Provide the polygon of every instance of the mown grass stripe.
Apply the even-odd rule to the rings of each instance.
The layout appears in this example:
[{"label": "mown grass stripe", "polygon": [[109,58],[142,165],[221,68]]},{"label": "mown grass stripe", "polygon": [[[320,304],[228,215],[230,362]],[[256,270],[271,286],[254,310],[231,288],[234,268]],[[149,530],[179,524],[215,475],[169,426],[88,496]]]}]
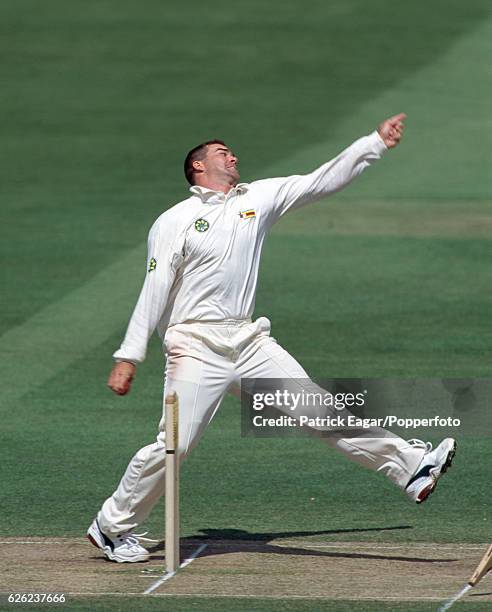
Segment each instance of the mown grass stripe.
[{"label": "mown grass stripe", "polygon": [[115,263],[100,271],[91,281],[40,311],[22,325],[9,330],[0,337],[0,357],[2,361],[2,404],[13,402],[31,389],[46,382],[52,376],[89,352],[111,334],[121,329],[124,322],[129,316],[143,277],[145,266],[145,245],[139,245]]}]

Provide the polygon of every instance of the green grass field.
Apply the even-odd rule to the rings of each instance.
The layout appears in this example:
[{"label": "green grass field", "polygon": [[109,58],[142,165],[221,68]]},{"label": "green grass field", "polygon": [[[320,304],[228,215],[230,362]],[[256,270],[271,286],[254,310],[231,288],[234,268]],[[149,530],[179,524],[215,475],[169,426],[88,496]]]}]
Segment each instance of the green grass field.
[{"label": "green grass field", "polygon": [[[408,115],[405,142],[341,194],[288,216],[274,228],[264,252],[255,314],[272,319],[272,334],[315,377],[490,377],[492,226],[491,122],[490,117],[492,16],[486,0],[420,2],[343,0],[225,3],[92,0],[79,4],[60,1],[4,0],[0,7],[3,56],[0,93],[2,140],[0,151],[2,315],[0,325],[2,419],[0,453],[2,476],[0,536],[81,537],[103,500],[111,493],[132,454],[154,437],[161,410],[162,353],[156,337],[128,398],[115,397],[105,387],[112,352],[118,347],[143,279],[147,230],[160,212],[188,195],[181,164],[186,151],[205,138],[223,138],[239,156],[242,180],[304,172],[317,166],[388,116],[404,110]],[[239,402],[229,397],[182,472],[182,520],[184,537],[230,537],[233,530],[247,540],[312,531],[319,541],[479,543],[491,541],[490,480],[492,445],[488,428],[480,438],[462,437],[455,465],[427,506],[415,507],[378,475],[364,471],[314,440],[240,438]],[[334,602],[327,601],[175,597],[167,599],[73,598],[67,609],[154,610],[168,602],[176,610],[389,610],[432,610],[430,602]],[[163,534],[161,504],[145,526],[154,534]],[[455,609],[485,610],[491,604],[469,597]]]}]

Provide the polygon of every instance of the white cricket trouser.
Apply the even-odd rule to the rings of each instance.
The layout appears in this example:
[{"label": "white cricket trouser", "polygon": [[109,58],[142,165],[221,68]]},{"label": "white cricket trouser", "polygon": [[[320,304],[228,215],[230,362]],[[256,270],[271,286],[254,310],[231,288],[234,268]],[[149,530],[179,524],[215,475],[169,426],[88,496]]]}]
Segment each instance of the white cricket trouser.
[{"label": "white cricket trouser", "polygon": [[[224,396],[228,391],[240,395],[241,378],[310,379],[297,361],[270,336],[270,321],[263,316],[254,322],[247,320],[226,320],[215,323],[192,322],[175,325],[168,329],[165,338],[167,355],[165,395],[175,390],[179,399],[179,458],[184,459],[196,444],[215,414]],[[98,515],[99,524],[103,532],[112,535],[132,530],[145,520],[164,490],[165,450],[164,417],[160,421],[157,441],[139,450],[130,462],[116,491],[104,503]],[[395,436],[388,437],[320,438],[357,463],[383,473],[399,487],[404,488],[422,460],[424,451]]]}]

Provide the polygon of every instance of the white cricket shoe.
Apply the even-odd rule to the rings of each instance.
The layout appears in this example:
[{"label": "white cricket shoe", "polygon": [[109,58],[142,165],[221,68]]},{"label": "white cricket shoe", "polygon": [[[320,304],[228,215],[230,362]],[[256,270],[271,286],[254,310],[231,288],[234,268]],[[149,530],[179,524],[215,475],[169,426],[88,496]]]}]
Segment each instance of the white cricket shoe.
[{"label": "white cricket shoe", "polygon": [[150,555],[148,550],[139,544],[140,540],[151,542],[158,542],[142,536],[147,534],[123,533],[110,537],[103,533],[100,528],[97,519],[94,519],[87,532],[87,537],[92,544],[102,550],[108,559],[121,563],[126,562],[140,562],[147,561]]},{"label": "white cricket shoe", "polygon": [[424,448],[426,451],[422,460],[415,473],[406,486],[406,492],[409,497],[418,504],[424,502],[436,487],[439,479],[447,470],[451,465],[456,452],[456,441],[451,438],[445,438],[433,451],[431,442],[425,443],[419,440],[409,440],[409,443],[417,447]]}]

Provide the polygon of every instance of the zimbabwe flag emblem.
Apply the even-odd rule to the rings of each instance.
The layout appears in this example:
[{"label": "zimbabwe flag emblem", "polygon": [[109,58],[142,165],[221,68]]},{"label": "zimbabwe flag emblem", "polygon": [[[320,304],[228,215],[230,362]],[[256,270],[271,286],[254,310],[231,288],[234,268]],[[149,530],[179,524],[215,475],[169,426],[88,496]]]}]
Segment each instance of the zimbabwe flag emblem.
[{"label": "zimbabwe flag emblem", "polygon": [[256,213],[254,209],[250,209],[248,210],[239,212],[239,214],[240,218],[245,219],[254,218],[256,217]]}]

